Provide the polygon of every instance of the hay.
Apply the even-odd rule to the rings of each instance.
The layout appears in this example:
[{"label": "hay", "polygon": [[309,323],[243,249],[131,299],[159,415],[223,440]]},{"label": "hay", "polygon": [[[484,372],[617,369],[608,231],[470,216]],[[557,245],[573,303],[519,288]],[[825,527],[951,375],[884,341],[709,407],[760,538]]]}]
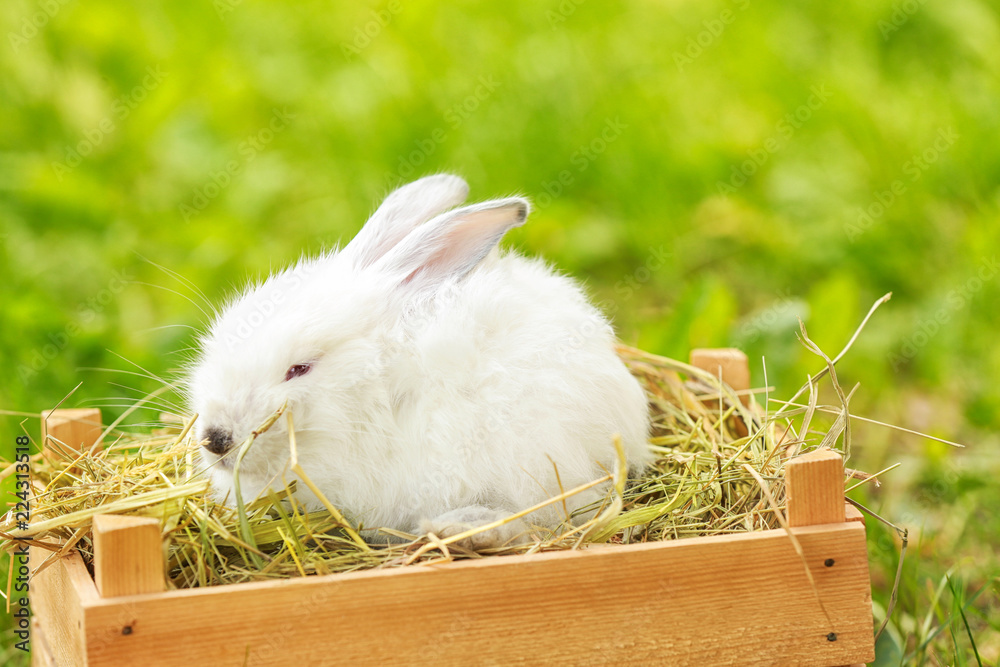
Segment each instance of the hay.
[{"label": "hay", "polygon": [[[11,551],[26,542],[60,553],[76,546],[89,562],[93,549],[89,529],[95,514],[110,513],[156,517],[162,521],[170,586],[183,588],[341,572],[507,554],[583,548],[592,543],[632,543],[779,528],[776,508],[784,503],[783,466],[788,457],[822,444],[835,444],[849,438],[848,397],[830,376],[842,401],[829,432],[817,433],[811,420],[818,411],[834,409],[818,405],[815,381],[808,382],[810,400],[800,408],[789,402],[767,414],[751,395],[747,408],[733,390],[715,377],[689,365],[622,346],[618,353],[647,392],[653,418],[650,446],[658,457],[642,478],[625,482],[623,461],[592,485],[612,483],[602,504],[587,509],[596,516],[577,527],[568,522],[555,531],[535,530],[528,543],[475,553],[458,546],[461,535],[446,539],[387,531],[400,542],[370,546],[331,504],[323,511],[305,512],[286,489],[235,509],[214,503],[208,492],[208,482],[196,474],[196,443],[191,436],[191,418],[182,429],[148,435],[116,433],[118,439],[106,448],[56,460],[35,455],[32,468],[34,495],[31,526],[18,528],[10,512],[0,524],[0,548]],[[581,488],[547,501],[557,503]],[[809,443],[798,438],[797,433],[809,434]],[[269,421],[283,417],[280,409]]]}]

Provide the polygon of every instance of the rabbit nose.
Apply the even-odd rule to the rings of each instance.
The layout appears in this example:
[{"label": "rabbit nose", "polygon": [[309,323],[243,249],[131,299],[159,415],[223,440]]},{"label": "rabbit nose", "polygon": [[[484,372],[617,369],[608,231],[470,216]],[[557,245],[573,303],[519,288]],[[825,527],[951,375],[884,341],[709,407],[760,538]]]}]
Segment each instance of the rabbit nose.
[{"label": "rabbit nose", "polygon": [[232,433],[216,428],[208,428],[204,434],[204,438],[208,438],[208,443],[204,445],[207,450],[216,455],[221,455],[230,449],[233,443]]}]

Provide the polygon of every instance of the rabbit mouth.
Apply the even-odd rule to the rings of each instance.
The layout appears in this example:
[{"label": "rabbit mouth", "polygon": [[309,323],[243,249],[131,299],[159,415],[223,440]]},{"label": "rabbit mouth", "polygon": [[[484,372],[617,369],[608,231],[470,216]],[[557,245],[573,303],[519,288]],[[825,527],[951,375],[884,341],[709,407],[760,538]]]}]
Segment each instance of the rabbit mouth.
[{"label": "rabbit mouth", "polygon": [[204,464],[209,468],[219,468],[231,472],[234,470],[236,460],[237,450],[231,450],[222,454],[215,454],[202,447],[201,453]]}]

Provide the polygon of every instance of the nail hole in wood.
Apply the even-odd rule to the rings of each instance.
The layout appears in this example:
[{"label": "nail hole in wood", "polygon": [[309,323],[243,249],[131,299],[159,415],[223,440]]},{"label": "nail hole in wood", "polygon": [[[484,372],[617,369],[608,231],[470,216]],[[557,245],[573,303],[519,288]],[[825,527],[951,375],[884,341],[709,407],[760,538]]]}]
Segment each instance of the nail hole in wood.
[{"label": "nail hole in wood", "polygon": [[833,642],[837,640],[837,634],[834,632],[830,632],[827,636],[827,640],[831,642]]},{"label": "nail hole in wood", "polygon": [[824,561],[824,565],[827,567],[831,567],[835,564],[835,560],[831,558],[829,558]]},{"label": "nail hole in wood", "polygon": [[128,635],[132,634],[133,630],[132,626],[124,626],[122,630],[122,634],[124,635]]}]

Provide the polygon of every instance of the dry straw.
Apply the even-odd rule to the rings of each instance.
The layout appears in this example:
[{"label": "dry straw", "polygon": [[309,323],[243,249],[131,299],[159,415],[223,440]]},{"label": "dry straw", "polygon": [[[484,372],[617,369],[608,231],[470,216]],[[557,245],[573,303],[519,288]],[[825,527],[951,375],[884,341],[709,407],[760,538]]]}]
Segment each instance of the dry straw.
[{"label": "dry straw", "polygon": [[[191,436],[192,417],[182,429],[148,435],[108,432],[118,438],[109,446],[59,460],[34,457],[32,524],[19,529],[10,512],[0,526],[0,548],[11,550],[26,542],[59,553],[78,547],[88,561],[92,556],[90,525],[94,515],[106,513],[157,517],[162,521],[167,574],[171,586],[181,588],[401,566],[464,558],[581,548],[594,543],[628,543],[734,533],[780,527],[776,511],[784,502],[783,466],[789,457],[821,445],[842,445],[849,442],[849,393],[840,388],[833,368],[835,360],[827,359],[827,373],[840,406],[819,406],[817,378],[811,379],[797,395],[808,392],[804,403],[767,401],[776,408],[768,412],[752,396],[748,407],[722,380],[689,365],[622,346],[618,353],[647,391],[653,418],[650,445],[657,455],[654,465],[638,479],[626,481],[620,445],[616,468],[587,486],[603,485],[608,491],[601,505],[587,508],[593,518],[576,525],[570,520],[555,530],[533,529],[525,543],[476,553],[461,547],[461,540],[473,532],[442,539],[434,535],[409,535],[389,530],[381,531],[395,541],[365,542],[365,527],[352,525],[328,500],[323,511],[306,512],[287,488],[233,509],[212,501],[206,479],[197,472],[197,444]],[[316,493],[306,472],[297,465],[294,437],[290,443],[289,469]],[[818,433],[814,416],[833,411],[832,427]],[[282,408],[257,430],[262,432],[279,418],[292,419]],[[582,487],[567,490],[545,504],[559,504]],[[241,452],[252,446],[252,437]]]}]

